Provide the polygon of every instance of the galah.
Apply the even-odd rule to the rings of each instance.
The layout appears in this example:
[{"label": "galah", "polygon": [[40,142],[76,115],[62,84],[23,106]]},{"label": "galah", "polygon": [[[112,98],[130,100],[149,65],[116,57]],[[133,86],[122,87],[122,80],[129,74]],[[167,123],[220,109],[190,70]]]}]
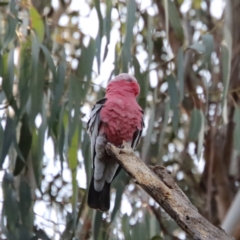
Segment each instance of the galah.
[{"label": "galah", "polygon": [[120,147],[124,141],[130,144],[133,149],[135,149],[139,141],[144,126],[143,117],[143,112],[141,108],[137,103],[136,98],[140,91],[139,85],[134,77],[126,73],[122,73],[109,81],[107,88],[105,97],[97,102],[92,109],[89,120],[87,124],[87,128],[91,138],[91,150],[93,166],[93,174],[89,188],[88,199],[88,203],[89,207],[103,211],[108,211],[110,206],[110,184],[119,172],[121,168],[114,158],[108,155],[105,149],[105,147],[108,141],[116,146]]}]

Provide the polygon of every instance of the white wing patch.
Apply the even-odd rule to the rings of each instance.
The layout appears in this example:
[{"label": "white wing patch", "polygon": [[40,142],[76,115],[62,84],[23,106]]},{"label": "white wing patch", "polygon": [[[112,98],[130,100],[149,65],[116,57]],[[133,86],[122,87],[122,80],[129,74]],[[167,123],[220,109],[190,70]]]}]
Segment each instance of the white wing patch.
[{"label": "white wing patch", "polygon": [[110,160],[105,151],[105,146],[107,142],[106,136],[102,135],[98,135],[96,139],[95,146],[95,150],[94,167],[95,165],[94,174],[94,187],[96,191],[101,191],[103,188],[105,181],[109,183],[111,183],[119,165],[115,160],[111,159]]},{"label": "white wing patch", "polygon": [[106,156],[105,150],[105,146],[107,142],[107,139],[102,135],[103,136],[98,136],[96,140],[95,149],[96,155],[95,153],[94,164],[95,167],[94,172],[94,179],[99,180],[103,177],[103,175],[105,168],[106,165],[104,161],[103,161],[105,154]]},{"label": "white wing patch", "polygon": [[119,164],[117,162],[113,161],[108,163],[107,164],[104,176],[105,176],[105,181],[109,183],[111,183],[119,166]]},{"label": "white wing patch", "polygon": [[[103,189],[105,181],[106,182],[111,183],[119,166],[119,164],[113,160],[114,161],[107,162],[107,163],[102,162],[104,167],[104,171],[102,173],[103,168],[101,168],[102,178],[99,178],[101,179],[95,177],[96,173],[96,169],[95,167],[94,178],[94,187],[96,191],[101,191]],[[96,160],[95,163],[96,165]],[[98,176],[100,176],[99,174]]]}]

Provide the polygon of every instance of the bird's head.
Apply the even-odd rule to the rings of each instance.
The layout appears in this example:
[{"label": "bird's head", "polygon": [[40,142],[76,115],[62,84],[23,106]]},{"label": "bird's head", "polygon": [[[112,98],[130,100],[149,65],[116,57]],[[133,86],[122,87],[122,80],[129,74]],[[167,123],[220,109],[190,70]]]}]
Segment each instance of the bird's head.
[{"label": "bird's head", "polygon": [[135,77],[126,73],[121,73],[114,78],[109,81],[108,84],[107,89],[107,93],[112,93],[117,92],[124,95],[125,94],[134,94],[135,98],[140,92],[140,88],[138,83]]}]

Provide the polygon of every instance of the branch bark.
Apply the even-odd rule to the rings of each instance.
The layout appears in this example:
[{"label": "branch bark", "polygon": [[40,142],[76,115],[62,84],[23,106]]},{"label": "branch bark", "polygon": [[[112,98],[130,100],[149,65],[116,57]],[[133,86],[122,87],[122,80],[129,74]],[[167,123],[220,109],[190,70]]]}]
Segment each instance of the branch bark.
[{"label": "branch bark", "polygon": [[220,228],[214,226],[198,212],[197,208],[191,203],[187,197],[177,185],[169,174],[171,173],[163,167],[159,166],[148,168],[142,160],[137,157],[131,148],[124,142],[124,148],[118,148],[108,142],[106,149],[107,152],[116,159],[116,160],[132,178],[136,180],[136,183],[140,185],[167,213],[175,220],[180,227],[194,239],[199,240],[213,240],[217,239],[222,240],[232,240],[233,238],[229,236]]}]

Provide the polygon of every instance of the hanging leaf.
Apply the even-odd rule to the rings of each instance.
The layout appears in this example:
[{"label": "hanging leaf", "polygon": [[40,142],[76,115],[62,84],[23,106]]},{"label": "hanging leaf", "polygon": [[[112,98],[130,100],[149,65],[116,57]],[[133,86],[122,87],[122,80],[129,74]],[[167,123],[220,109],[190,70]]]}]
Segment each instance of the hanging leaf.
[{"label": "hanging leaf", "polygon": [[100,4],[100,0],[94,0],[95,7],[97,12],[99,23],[99,30],[97,36],[95,40],[96,46],[96,54],[98,69],[98,73],[100,73],[101,51],[101,46],[103,34],[104,31],[103,26],[104,28],[103,22],[103,18],[101,13]]},{"label": "hanging leaf", "polygon": [[72,139],[73,136],[75,132],[76,128],[78,124],[80,111],[80,104],[81,102],[80,97],[82,97],[81,94],[81,89],[79,89],[78,79],[73,75],[71,75],[70,78],[69,92],[68,96],[69,102],[69,125],[69,129],[68,140],[69,146],[70,146]]},{"label": "hanging leaf", "polygon": [[13,41],[16,35],[17,18],[16,17],[14,13],[12,11],[9,15],[8,13],[7,20],[7,28],[6,32],[4,36],[4,41],[3,48],[7,48],[10,42]]},{"label": "hanging leaf", "polygon": [[32,240],[31,236],[31,232],[30,232],[29,228],[23,225],[19,225],[18,230],[19,239],[30,240]]},{"label": "hanging leaf", "polygon": [[42,122],[38,130],[33,130],[32,135],[32,149],[31,147],[32,153],[32,162],[35,178],[37,186],[41,192],[41,188],[42,164],[44,153],[44,140],[47,126],[46,113],[45,105],[46,103],[46,98],[44,97],[42,101],[41,117]]},{"label": "hanging leaf", "polygon": [[127,214],[125,214],[124,216],[123,214],[122,221],[122,230],[125,237],[125,239],[133,239],[130,233],[130,229],[129,218]]},{"label": "hanging leaf", "polygon": [[35,8],[34,6],[31,6],[29,10],[30,15],[31,23],[32,28],[36,31],[39,41],[39,42],[43,42],[45,30],[43,20],[41,16],[40,16],[38,12]]},{"label": "hanging leaf", "polygon": [[8,101],[11,105],[17,114],[18,108],[17,110],[17,106],[15,100],[13,97],[13,93],[12,92],[13,88],[14,74],[14,48],[11,48],[9,54],[4,54],[2,64],[3,64],[2,69],[2,74],[3,78],[2,83],[2,88],[6,96]]},{"label": "hanging leaf", "polygon": [[[83,47],[82,50],[81,57],[80,55],[78,67],[76,71],[77,76],[79,79],[78,84],[81,89],[83,89],[81,99],[84,99],[87,94],[87,91],[89,87],[91,78],[93,61],[94,59],[96,47],[96,43],[94,39],[91,39],[87,48]],[[85,79],[86,81],[86,82],[84,81]]]},{"label": "hanging leaf", "polygon": [[164,239],[160,236],[155,236],[150,239],[152,240],[162,240]]},{"label": "hanging leaf", "polygon": [[31,218],[32,220],[32,214],[30,211],[31,206],[32,202],[31,197],[31,190],[28,183],[24,180],[22,179],[20,184],[19,193],[19,209],[20,211],[22,224],[23,224],[31,229],[32,223]]},{"label": "hanging leaf", "polygon": [[204,56],[204,64],[205,64],[209,65],[206,67],[210,68],[211,64],[211,55],[214,50],[214,42],[213,35],[209,34],[206,34],[202,35],[203,44],[205,47],[205,52],[203,58]]},{"label": "hanging leaf", "polygon": [[66,71],[66,63],[65,61],[61,61],[57,69],[56,78],[54,79],[53,86],[53,91],[52,95],[53,97],[53,101],[51,107],[51,115],[48,122],[49,122],[49,128],[51,128],[56,117],[56,115],[59,110],[61,97],[62,97],[64,88],[64,83]]},{"label": "hanging leaf", "polygon": [[110,33],[112,20],[111,22],[112,3],[112,0],[107,0],[106,3],[107,7],[106,12],[106,16],[104,20],[105,26],[105,32],[107,40],[104,52],[103,62],[106,58],[108,53],[108,46],[110,42]]},{"label": "hanging leaf", "polygon": [[198,142],[197,154],[199,161],[202,153],[202,152],[204,140],[205,123],[205,117],[203,111],[200,111],[201,117],[201,127],[199,132],[198,141]]},{"label": "hanging leaf", "polygon": [[22,44],[20,54],[20,67],[19,72],[20,70],[19,79],[18,88],[20,103],[19,112],[20,110],[20,116],[21,116],[25,108],[29,95],[30,86],[31,74],[31,69],[32,59],[28,57],[31,53],[31,45],[30,41],[26,41]]},{"label": "hanging leaf", "polygon": [[46,73],[44,67],[42,63],[39,63],[38,66],[37,71],[36,73],[32,73],[33,78],[31,80],[31,94],[30,99],[31,103],[31,107],[29,110],[28,114],[30,118],[30,125],[32,129],[36,121],[35,120],[36,116],[41,113],[42,109],[43,99],[44,96],[43,91],[44,87],[45,73]]},{"label": "hanging leaf", "polygon": [[[150,219],[149,224],[150,234],[151,240],[155,238],[153,237],[159,237],[158,235],[161,231],[158,220],[157,219],[155,215],[153,214],[150,215],[149,213],[149,217]],[[161,240],[163,240],[162,237]],[[155,239],[158,240],[160,239]],[[161,211],[160,209],[159,211]]]},{"label": "hanging leaf", "polygon": [[113,187],[116,189],[116,194],[114,207],[111,216],[111,222],[114,222],[115,217],[120,208],[122,199],[122,196],[124,192],[124,190],[126,186],[129,181],[130,178],[129,177],[126,173],[125,171],[120,171],[120,172],[114,180],[112,186]]},{"label": "hanging leaf", "polygon": [[100,5],[100,1],[98,0],[94,0],[95,7],[97,12],[99,23],[100,36],[102,37],[103,35],[103,18],[101,12]]},{"label": "hanging leaf", "polygon": [[120,72],[120,67],[121,57],[120,59],[119,54],[120,50],[119,47],[117,43],[115,47],[114,58],[114,68],[113,72],[116,77]]},{"label": "hanging leaf", "polygon": [[187,48],[192,49],[196,51],[200,54],[204,53],[206,50],[205,46],[202,44],[198,42],[196,42],[194,43],[190,46]]},{"label": "hanging leaf", "polygon": [[86,131],[85,130],[83,134],[82,149],[81,147],[83,157],[84,159],[84,165],[87,178],[87,186],[91,185],[90,184],[90,182],[92,175],[91,177],[92,171],[92,164],[93,166],[92,159],[90,149],[90,139]]},{"label": "hanging leaf", "polygon": [[183,47],[180,47],[178,51],[177,60],[177,75],[179,83],[179,92],[180,102],[182,102],[184,97],[184,62]]},{"label": "hanging leaf", "polygon": [[19,155],[17,156],[16,161],[14,172],[14,176],[18,175],[22,170],[25,165],[29,153],[31,148],[32,140],[32,135],[30,131],[27,114],[25,113],[21,121],[22,124],[20,132],[20,139],[18,145],[20,151],[24,159],[24,162]]},{"label": "hanging leaf", "polygon": [[148,161],[147,156],[148,158],[149,148],[151,144],[151,138],[153,130],[154,125],[155,113],[154,108],[152,107],[149,112],[150,113],[148,113],[150,117],[149,119],[147,131],[146,136],[144,137],[142,146],[141,151],[141,156],[143,157],[141,157],[144,162]]},{"label": "hanging leaf", "polygon": [[148,75],[145,73],[141,73],[141,68],[138,60],[134,55],[133,58],[133,63],[135,74],[135,76],[140,86],[141,91],[138,97],[139,100],[138,101],[140,106],[144,109],[146,108],[146,102],[148,91],[149,86]]},{"label": "hanging leaf", "polygon": [[[79,127],[75,128],[75,131],[70,143],[69,144],[69,151],[68,155],[69,163],[69,168],[71,169],[72,173],[77,171],[78,161],[77,157],[78,145],[78,139],[79,135],[78,132],[78,128]],[[73,182],[71,183],[76,184],[76,179],[72,179]],[[77,193],[75,192],[73,192],[73,195]],[[74,186],[75,188],[75,185]],[[73,197],[74,199],[74,196]]]},{"label": "hanging leaf", "polygon": [[223,83],[223,89],[222,106],[222,114],[224,123],[227,124],[228,122],[227,103],[227,94],[229,89],[230,73],[231,58],[230,53],[227,46],[223,43],[221,46],[221,54],[222,60],[221,58],[222,64],[222,71],[223,77],[222,75]]},{"label": "hanging leaf", "polygon": [[165,19],[165,28],[167,41],[169,44],[169,7],[168,0],[164,0]]},{"label": "hanging leaf", "polygon": [[15,127],[16,129],[15,123],[13,119],[9,117],[7,117],[6,124],[3,135],[3,139],[2,142],[3,142],[1,155],[0,156],[0,169],[2,169],[2,166],[7,155],[10,147],[12,143],[15,136]]},{"label": "hanging leaf", "polygon": [[[4,139],[4,130],[2,126],[2,122],[1,124],[2,121],[0,117],[0,155],[2,158],[2,151]],[[2,161],[1,158],[0,160]]]},{"label": "hanging leaf", "polygon": [[169,117],[170,105],[170,101],[168,97],[165,101],[164,112],[164,118],[162,126],[160,135],[159,139],[158,143],[159,141],[158,150],[158,158],[160,161],[161,157],[160,159],[160,154],[162,149],[165,133],[166,128],[168,123]]},{"label": "hanging leaf", "polygon": [[6,172],[5,172],[2,185],[4,198],[3,206],[5,218],[7,222],[9,234],[12,238],[12,239],[16,239],[17,235],[17,226],[19,214],[19,210],[15,192],[13,186],[13,176],[10,174]]},{"label": "hanging leaf", "polygon": [[30,240],[40,240],[38,239],[45,240],[50,240],[50,239],[45,232],[41,229],[36,229],[35,232],[35,236],[31,238],[33,239]]},{"label": "hanging leaf", "polygon": [[153,42],[152,38],[153,34],[153,17],[149,15],[148,14],[148,19],[147,24],[148,22],[147,33],[147,38],[148,54],[148,64],[147,68],[148,70],[152,61],[153,49]]},{"label": "hanging leaf", "polygon": [[55,78],[56,74],[56,70],[51,54],[47,48],[42,44],[39,45],[44,54],[45,58],[49,68],[53,75],[53,79]]},{"label": "hanging leaf", "polygon": [[199,133],[202,127],[202,114],[200,110],[195,107],[194,108],[191,113],[190,129],[189,130],[188,137],[189,141],[196,141],[198,139]]},{"label": "hanging leaf", "polygon": [[95,239],[99,239],[100,237],[100,229],[102,226],[102,212],[98,211],[95,211],[94,225],[93,238]]},{"label": "hanging leaf", "polygon": [[177,9],[174,1],[168,0],[168,12],[169,20],[173,28],[175,33],[179,39],[179,40],[183,41],[184,37],[183,27],[182,26],[181,21],[178,10]]},{"label": "hanging leaf", "polygon": [[61,170],[63,170],[63,166],[64,156],[64,148],[65,132],[64,119],[65,105],[62,105],[61,108],[59,115],[60,115],[58,121],[58,136],[57,147],[56,151],[58,152],[60,158],[61,164]]},{"label": "hanging leaf", "polygon": [[234,149],[238,151],[239,153],[240,151],[240,107],[238,106],[235,107],[234,120],[235,124],[234,135]]},{"label": "hanging leaf", "polygon": [[40,188],[40,184],[41,170],[40,170],[42,166],[41,163],[41,159],[39,159],[38,154],[38,136],[36,130],[33,130],[32,139],[31,157],[33,168],[35,179],[38,187]]},{"label": "hanging leaf", "polygon": [[179,104],[180,104],[179,100],[179,96],[176,84],[176,80],[174,76],[172,75],[168,75],[170,76],[167,76],[168,87],[168,91],[170,98],[170,104],[171,108],[173,111],[173,116],[172,120],[173,124],[173,129],[176,136],[178,132],[179,110]]},{"label": "hanging leaf", "polygon": [[127,3],[127,11],[126,30],[126,35],[122,50],[122,68],[123,72],[128,72],[128,65],[131,61],[131,45],[133,37],[133,29],[135,22],[136,4],[135,0],[128,0]]}]

